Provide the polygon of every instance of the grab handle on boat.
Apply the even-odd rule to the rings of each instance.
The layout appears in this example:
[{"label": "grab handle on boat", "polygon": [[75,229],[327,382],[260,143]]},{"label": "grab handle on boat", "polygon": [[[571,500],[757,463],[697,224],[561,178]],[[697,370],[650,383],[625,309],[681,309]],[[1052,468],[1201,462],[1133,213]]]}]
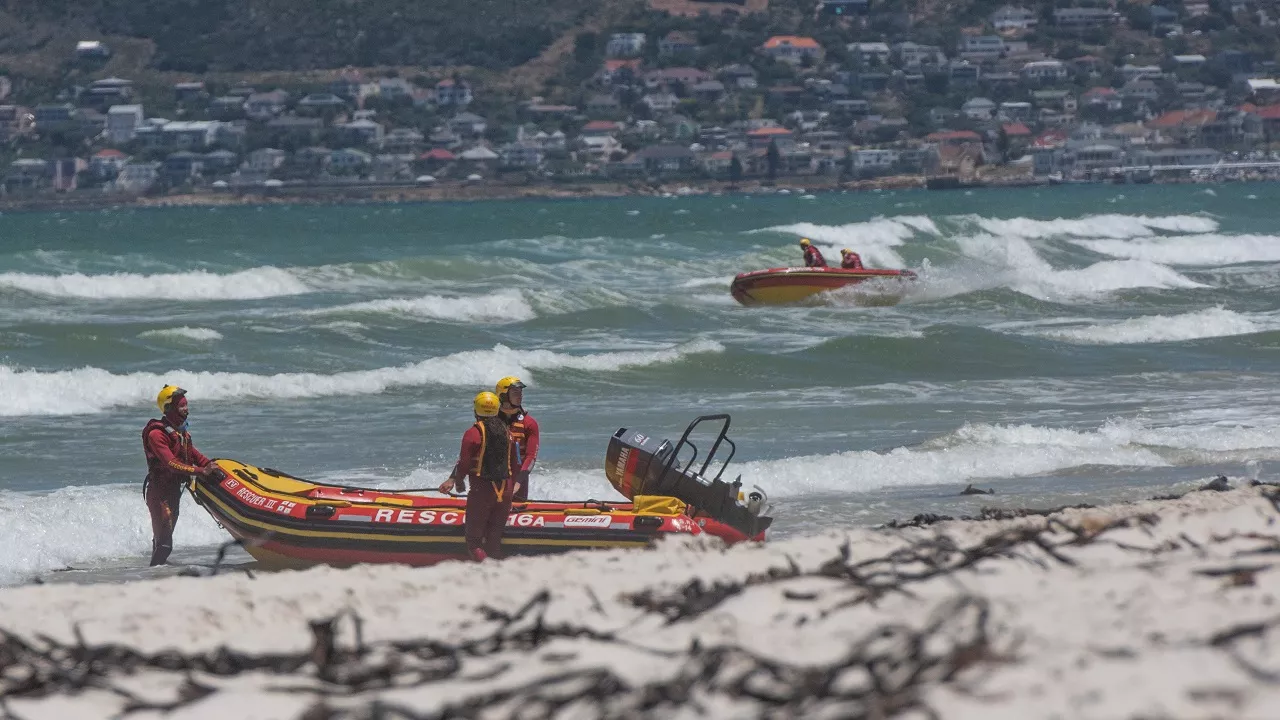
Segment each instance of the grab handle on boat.
[{"label": "grab handle on boat", "polygon": [[336,508],[331,505],[313,505],[307,507],[305,515],[308,519],[312,519],[316,518],[325,519],[332,517],[336,513]]}]

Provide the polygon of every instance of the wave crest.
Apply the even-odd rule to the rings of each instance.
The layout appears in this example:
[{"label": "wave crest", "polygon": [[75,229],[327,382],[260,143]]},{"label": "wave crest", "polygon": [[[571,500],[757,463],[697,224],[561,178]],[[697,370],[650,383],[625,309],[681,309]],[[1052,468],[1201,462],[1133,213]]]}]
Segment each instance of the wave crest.
[{"label": "wave crest", "polygon": [[198,300],[246,300],[297,295],[311,292],[312,288],[288,271],[273,267],[260,267],[224,275],[203,271],[157,274],[116,273],[101,275],[89,275],[78,273],[51,275],[24,273],[0,273],[0,287],[51,297],[109,300],[133,299]]},{"label": "wave crest", "polygon": [[573,355],[546,350],[516,350],[500,344],[490,350],[461,352],[403,366],[327,374],[309,373],[253,374],[249,373],[176,371],[165,373],[140,372],[120,375],[95,367],[50,372],[19,370],[0,365],[0,416],[67,415],[99,412],[114,407],[148,403],[158,388],[166,384],[179,384],[199,399],[284,399],[379,394],[394,387],[486,385],[505,375],[533,376],[533,371],[568,369],[595,372],[608,372],[677,361],[691,354],[723,352],[724,347],[713,341],[696,341],[667,349]]}]

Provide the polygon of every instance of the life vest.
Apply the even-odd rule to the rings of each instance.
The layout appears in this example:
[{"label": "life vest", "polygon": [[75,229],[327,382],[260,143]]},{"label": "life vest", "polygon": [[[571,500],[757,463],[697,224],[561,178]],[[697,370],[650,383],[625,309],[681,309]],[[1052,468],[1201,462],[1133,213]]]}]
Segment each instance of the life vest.
[{"label": "life vest", "polygon": [[[487,480],[496,483],[501,482],[511,477],[511,455],[510,448],[500,461],[485,463],[488,442],[487,431],[484,423],[477,421],[474,426],[479,430],[481,440],[479,449],[476,455],[475,461],[470,473],[473,479]],[[515,440],[508,435],[508,446]]]},{"label": "life vest", "polygon": [[804,257],[807,267],[826,267],[827,264],[819,249],[811,245],[804,249]]},{"label": "life vest", "polygon": [[522,407],[514,415],[508,416],[503,415],[503,418],[508,424],[512,442],[516,443],[516,451],[515,458],[517,464],[522,463],[527,450],[527,446],[529,430],[525,422],[526,414]]},{"label": "life vest", "polygon": [[178,430],[165,420],[161,419],[151,419],[144,427],[142,434],[144,452],[150,477],[182,477],[182,475],[166,464],[152,452],[151,448],[147,442],[147,436],[153,431],[157,429],[164,431],[171,450],[174,456],[180,461],[187,464],[193,464],[190,455],[191,440],[188,432]]}]

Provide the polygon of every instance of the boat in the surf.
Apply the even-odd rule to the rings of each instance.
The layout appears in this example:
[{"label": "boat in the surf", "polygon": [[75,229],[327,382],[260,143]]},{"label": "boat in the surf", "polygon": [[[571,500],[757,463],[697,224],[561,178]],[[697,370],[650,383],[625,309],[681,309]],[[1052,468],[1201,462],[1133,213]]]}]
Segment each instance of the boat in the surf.
[{"label": "boat in the surf", "polygon": [[[527,556],[597,548],[645,548],[664,536],[712,535],[730,543],[762,541],[773,519],[762,514],[767,499],[759,489],[744,494],[740,478],[729,483],[722,476],[736,449],[728,435],[729,415],[712,415],[695,418],[676,444],[622,428],[609,439],[604,475],[625,500],[531,501],[513,504],[502,543],[504,555]],[[463,534],[466,498],[421,491],[387,490],[312,482],[277,470],[219,458],[220,477],[194,477],[188,487],[198,503],[265,568],[300,568],[321,564],[345,566],[361,563],[396,563],[421,566],[468,558]],[[722,423],[704,458],[689,438],[702,422]]]},{"label": "boat in the surf", "polygon": [[800,302],[822,293],[873,280],[882,280],[898,282],[913,281],[918,277],[913,271],[904,269],[848,269],[829,267],[784,267],[741,273],[736,276],[730,286],[731,295],[742,305],[775,304],[786,304]]}]

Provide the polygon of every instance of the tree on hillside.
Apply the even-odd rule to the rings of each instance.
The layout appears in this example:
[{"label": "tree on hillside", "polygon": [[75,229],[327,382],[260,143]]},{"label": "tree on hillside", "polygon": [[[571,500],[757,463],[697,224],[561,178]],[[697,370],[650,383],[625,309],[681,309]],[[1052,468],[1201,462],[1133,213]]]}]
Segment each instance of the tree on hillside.
[{"label": "tree on hillside", "polygon": [[780,153],[775,140],[771,140],[767,150],[766,156],[768,179],[772,181],[776,178],[778,169],[780,162]]},{"label": "tree on hillside", "polygon": [[589,63],[595,60],[598,52],[598,44],[599,36],[593,32],[581,32],[575,38],[574,51],[573,55],[575,62],[582,63]]},{"label": "tree on hillside", "polygon": [[743,176],[743,167],[741,162],[736,153],[732,158],[729,167],[729,180],[734,183],[737,183],[741,181]]}]

